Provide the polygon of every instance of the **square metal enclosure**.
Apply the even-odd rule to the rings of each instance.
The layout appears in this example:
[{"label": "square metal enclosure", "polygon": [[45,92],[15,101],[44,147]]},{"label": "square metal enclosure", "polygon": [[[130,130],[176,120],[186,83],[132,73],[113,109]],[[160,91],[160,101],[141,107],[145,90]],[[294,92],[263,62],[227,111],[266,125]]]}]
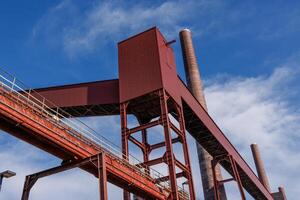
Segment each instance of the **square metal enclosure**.
[{"label": "square metal enclosure", "polygon": [[180,96],[177,85],[177,76],[174,52],[161,33],[156,27],[155,27],[118,43],[119,78],[120,96],[120,102],[124,102],[154,91],[163,88],[180,104]]}]

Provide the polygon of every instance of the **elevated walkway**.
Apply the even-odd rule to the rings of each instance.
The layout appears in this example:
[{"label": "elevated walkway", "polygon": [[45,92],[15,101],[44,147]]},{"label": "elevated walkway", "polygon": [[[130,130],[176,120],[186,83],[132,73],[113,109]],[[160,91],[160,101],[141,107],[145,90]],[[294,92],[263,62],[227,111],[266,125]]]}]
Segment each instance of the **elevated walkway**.
[{"label": "elevated walkway", "polygon": [[[250,167],[234,147],[209,115],[202,107],[190,92],[186,86],[178,76],[177,87],[180,94],[184,112],[185,124],[187,130],[210,154],[214,156],[226,154],[232,155],[238,166],[238,170],[240,174],[243,187],[248,191],[250,195],[257,199],[273,199],[271,195],[265,187],[264,187]],[[91,116],[96,115],[98,116],[107,115],[102,111],[106,108],[114,108],[117,98],[111,98],[110,103],[109,101],[93,103],[78,104],[74,106],[74,100],[68,96],[76,95],[67,92],[68,88],[78,89],[84,87],[92,87],[95,82],[91,83],[76,84],[67,86],[61,86],[50,88],[38,89],[43,95],[48,96],[52,101],[56,102],[59,97],[58,90],[64,94],[67,99],[60,102],[61,108],[68,111],[77,116]],[[118,83],[118,80],[109,80],[105,81],[101,81],[97,82],[99,88],[102,88],[101,84],[113,83],[109,86],[110,90],[114,91],[118,88],[113,85]],[[220,164],[231,174],[232,174],[229,163],[223,160]],[[113,109],[108,111],[119,115],[119,110]],[[85,108],[90,108],[88,112],[83,112]],[[94,95],[92,91],[89,95]],[[79,97],[81,94],[75,94]],[[196,133],[201,132],[201,135]],[[48,95],[52,93],[52,96]]]},{"label": "elevated walkway", "polygon": [[[0,128],[9,133],[64,160],[66,162],[80,160],[102,153],[105,155],[104,159],[106,164],[107,176],[108,181],[124,189],[147,199],[158,199],[162,200],[167,199],[170,192],[169,187],[167,183],[156,183],[156,179],[163,177],[159,173],[151,169],[147,169],[137,164],[142,163],[130,155],[129,158],[130,162],[124,159],[122,154],[118,148],[104,138],[98,136],[87,126],[81,122],[74,119],[70,119],[70,115],[52,105],[52,108],[48,107],[51,103],[34,91],[21,86],[16,79],[7,75],[0,75]],[[98,174],[94,167],[86,165],[83,169],[97,176]],[[186,200],[186,196],[181,191],[181,198]]]}]

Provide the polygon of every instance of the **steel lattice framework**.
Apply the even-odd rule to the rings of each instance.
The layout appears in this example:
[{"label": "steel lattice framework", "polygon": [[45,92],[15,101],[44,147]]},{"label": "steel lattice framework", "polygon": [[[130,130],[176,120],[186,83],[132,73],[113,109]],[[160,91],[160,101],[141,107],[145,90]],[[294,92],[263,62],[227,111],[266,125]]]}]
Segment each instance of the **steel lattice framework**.
[{"label": "steel lattice framework", "polygon": [[[259,180],[249,166],[177,75],[174,54],[169,42],[167,42],[158,29],[155,27],[123,41],[118,44],[119,56],[119,79],[53,87],[33,90],[23,87],[14,79],[2,73],[0,85],[0,128],[13,135],[62,159],[63,162],[61,166],[28,176],[24,187],[23,200],[28,199],[30,190],[33,185],[39,178],[73,168],[79,167],[93,174],[99,178],[99,188],[102,200],[107,200],[107,193],[106,182],[108,181],[124,189],[124,200],[129,199],[129,192],[146,199],[174,200],[185,199],[195,200],[195,192],[189,155],[186,139],[186,130],[190,133],[213,158],[213,167],[218,163],[232,175],[232,179],[228,180],[215,180],[215,193],[218,198],[218,185],[235,179],[243,200],[245,199],[244,188],[256,199],[273,199],[272,195]],[[69,118],[91,116],[103,116],[105,115],[120,115],[121,121],[122,149],[120,150],[105,139],[97,136],[92,130],[81,122]],[[147,130],[156,126],[163,126],[164,141],[154,144],[149,144]],[[128,144],[129,140],[143,151],[143,161],[139,161],[130,155]],[[173,153],[173,143],[180,143],[183,148],[184,162],[180,162]],[[150,167],[162,163],[166,164],[168,168],[168,176],[163,176]],[[162,157],[150,160],[149,156],[153,150],[163,147],[167,150]],[[177,178],[186,178],[189,188],[188,194],[177,186]],[[139,126],[128,128],[127,117],[128,113],[138,118]],[[175,125],[170,119],[170,115],[174,117],[179,124]],[[133,136],[139,133],[143,136],[141,141]]]}]

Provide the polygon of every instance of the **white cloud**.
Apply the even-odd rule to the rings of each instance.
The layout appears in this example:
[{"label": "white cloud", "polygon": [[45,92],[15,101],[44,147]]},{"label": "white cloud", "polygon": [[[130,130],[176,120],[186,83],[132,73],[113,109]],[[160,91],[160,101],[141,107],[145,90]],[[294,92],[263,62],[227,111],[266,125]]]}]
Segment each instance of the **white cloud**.
[{"label": "white cloud", "polygon": [[[289,101],[291,96],[296,94],[291,91],[290,85],[295,82],[299,75],[299,68],[293,66],[289,64],[284,67],[278,68],[269,76],[262,76],[246,78],[240,77],[232,77],[228,76],[225,80],[213,79],[209,80],[206,89],[206,95],[210,113],[232,142],[251,165],[254,168],[249,145],[255,142],[259,144],[263,158],[264,158],[272,189],[276,190],[277,186],[281,185],[285,186],[289,199],[300,195],[298,190],[299,186],[295,178],[300,176],[299,171],[300,163],[298,158],[300,157],[299,148],[299,136],[297,133],[300,127],[300,109],[292,106]],[[29,146],[2,136],[2,142],[0,156],[1,161],[0,165],[1,169],[9,168],[17,172],[18,176],[5,182],[3,192],[0,194],[9,200],[18,199],[20,196],[25,175],[56,165],[60,162]],[[76,199],[89,199],[97,197],[97,183],[93,177],[79,170],[75,170],[66,173],[47,178],[37,183],[36,187],[32,193],[32,199],[50,198],[61,199],[69,199],[76,196]],[[118,129],[118,117],[111,117],[109,118],[99,118],[87,119],[87,123],[95,129],[104,134],[108,130],[117,135],[109,134],[111,140],[119,140]],[[202,192],[199,171],[197,162],[197,157],[192,156],[193,170],[198,198],[202,198]],[[114,187],[110,187],[110,195],[114,195],[114,199],[120,198],[121,190]],[[191,155],[195,155],[195,145],[191,144]],[[232,197],[233,196],[232,189],[228,191]],[[19,152],[27,152],[23,155]]]},{"label": "white cloud", "polygon": [[262,155],[264,159],[268,175],[271,183],[272,189],[276,191],[278,186],[282,185],[285,186],[287,193],[289,199],[295,199],[295,197],[300,196],[299,189],[300,185],[295,178],[300,176],[299,169],[300,165],[299,156],[300,158],[299,147],[300,136],[297,133],[300,128],[300,109],[293,106],[289,100],[292,95],[296,95],[290,87],[291,83],[297,84],[299,75],[299,67],[295,68],[289,67],[277,68],[270,76],[261,76],[250,78],[239,78],[233,77],[227,78],[226,83],[214,80],[212,80],[206,89],[206,95],[210,113],[231,141],[250,164],[254,168],[249,145],[256,142],[260,147]]},{"label": "white cloud", "polygon": [[215,22],[206,21],[205,28],[198,29],[192,21],[197,20],[206,14],[212,12],[213,8],[217,8],[222,4],[218,1],[196,0],[188,1],[176,0],[178,1],[168,1],[158,4],[151,2],[144,2],[126,3],[119,1],[100,1],[89,5],[84,9],[80,10],[80,6],[71,1],[63,1],[59,4],[46,12],[33,29],[33,35],[35,39],[41,36],[46,37],[47,44],[59,43],[69,56],[74,56],[80,53],[91,51],[96,49],[109,43],[118,41],[151,27],[158,26],[166,36],[172,39],[177,36],[179,30],[187,26],[194,29],[194,34],[199,35],[203,30],[214,26]]},{"label": "white cloud", "polygon": [[86,50],[92,49],[108,41],[110,42],[120,40],[120,35],[127,35],[139,32],[153,26],[159,26],[167,36],[176,36],[179,28],[182,26],[181,22],[189,17],[191,13],[190,11],[195,11],[195,9],[201,7],[203,1],[192,1],[188,2],[178,1],[172,2],[171,0],[158,5],[147,5],[139,3],[130,7],[126,6],[122,3],[109,1],[110,2],[101,2],[97,4],[89,10],[87,11],[82,20],[80,20],[76,27],[72,27],[64,33],[64,46],[69,53],[74,53],[75,50],[79,48]]},{"label": "white cloud", "polygon": [[249,37],[249,39],[276,39],[299,33],[299,28],[298,10],[293,8],[274,14],[282,6],[279,4],[266,4],[267,13],[261,13],[259,5],[249,2],[235,5],[219,0],[195,0],[187,1],[179,0],[156,3],[152,1],[135,2],[127,1],[96,1],[92,3],[69,1],[71,0],[63,0],[44,14],[33,29],[33,41],[38,40],[50,46],[64,50],[71,58],[84,54],[91,53],[110,45],[153,26],[158,26],[168,39],[173,39],[177,36],[180,29],[187,27],[192,29],[194,37],[200,36],[204,39],[210,37],[211,41],[226,38],[233,38],[238,36]]}]

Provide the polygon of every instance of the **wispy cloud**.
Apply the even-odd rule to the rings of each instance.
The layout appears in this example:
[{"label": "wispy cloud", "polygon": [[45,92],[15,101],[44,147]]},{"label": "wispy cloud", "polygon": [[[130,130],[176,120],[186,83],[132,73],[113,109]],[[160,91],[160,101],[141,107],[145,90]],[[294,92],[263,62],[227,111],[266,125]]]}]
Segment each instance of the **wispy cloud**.
[{"label": "wispy cloud", "polygon": [[[75,55],[79,52],[93,50],[110,42],[115,42],[128,36],[153,26],[159,26],[167,37],[176,37],[180,29],[188,26],[193,28],[194,24],[190,22],[210,12],[221,4],[217,1],[208,1],[204,0],[198,1],[185,1],[180,0],[176,1],[168,1],[158,4],[142,2],[129,3],[129,6],[123,2],[117,1],[112,1],[98,2],[89,6],[84,10],[78,11],[79,6],[71,1],[64,1],[47,12],[36,25],[33,30],[33,35],[37,37],[42,34],[54,38],[58,41],[62,42],[62,46],[67,53],[71,56]],[[200,34],[201,30],[195,27],[195,35]],[[212,22],[206,22],[207,27],[212,26]]]},{"label": "wispy cloud", "polygon": [[177,34],[180,28],[184,27],[185,21],[196,15],[196,11],[201,12],[209,4],[205,1],[190,1],[186,2],[182,1],[168,1],[157,5],[137,3],[130,7],[126,6],[122,3],[109,1],[110,2],[100,2],[87,11],[83,17],[75,27],[71,27],[64,35],[64,46],[67,52],[72,53],[78,48],[82,48],[86,50],[92,49],[107,42],[116,41],[120,40],[122,36],[133,34],[144,30],[153,26],[159,26],[168,37],[175,37]]},{"label": "wispy cloud", "polygon": [[206,95],[210,113],[232,142],[246,159],[254,168],[249,147],[250,143],[258,143],[260,146],[272,187],[275,191],[279,185],[285,185],[289,198],[293,199],[300,195],[298,182],[293,178],[300,176],[299,170],[300,165],[299,156],[300,158],[299,147],[300,136],[297,133],[300,127],[300,109],[294,106],[289,100],[295,94],[290,87],[291,83],[295,83],[299,82],[300,67],[291,66],[287,67],[288,64],[283,67],[278,68],[269,76],[261,76],[249,78],[242,78],[232,77],[222,82],[214,80],[206,89]]},{"label": "wispy cloud", "polygon": [[296,9],[289,10],[289,12],[276,12],[279,8],[281,4],[275,4],[275,6],[266,5],[268,12],[261,12],[260,7],[253,3],[243,3],[236,6],[219,0],[207,1],[209,0],[198,0],[185,1],[181,0],[171,1],[165,1],[160,3],[133,1],[126,1],[126,3],[119,1],[97,1],[93,3],[87,3],[81,2],[81,4],[69,0],[65,0],[47,11],[44,15],[38,22],[33,29],[33,34],[34,38],[42,37],[41,41],[45,41],[49,45],[58,45],[71,57],[95,51],[110,43],[114,43],[130,35],[135,34],[148,28],[154,26],[158,26],[166,36],[170,39],[177,37],[178,31],[182,28],[188,27],[193,30],[194,37],[202,36],[216,39],[233,38],[242,34],[247,37],[261,40],[278,38],[299,32],[299,11]]},{"label": "wispy cloud", "polygon": [[[290,84],[299,80],[299,67],[296,67],[298,62],[292,61],[276,69],[270,76],[247,77],[234,77],[228,76],[224,79],[215,79],[207,81],[206,94],[210,113],[232,142],[239,150],[254,169],[254,167],[249,147],[250,143],[257,142],[260,146],[272,187],[275,191],[277,186],[284,185],[286,188],[288,196],[291,200],[300,195],[298,190],[299,185],[294,177],[300,176],[299,171],[300,164],[299,159],[299,136],[297,133],[300,127],[300,110],[292,105],[289,101],[291,96],[300,95],[290,91]],[[0,168],[13,168],[19,175],[13,179],[9,180],[5,183],[5,188],[1,194],[6,199],[11,200],[20,198],[23,183],[25,175],[41,170],[45,168],[57,165],[60,162],[52,157],[45,156],[45,154],[19,142],[3,139],[7,142],[2,143],[0,155],[1,162]],[[97,184],[94,178],[89,175],[78,170],[47,178],[38,183],[37,187],[32,193],[32,199],[50,198],[61,199],[68,199],[75,195],[78,200],[95,198],[97,195]],[[110,137],[112,141],[120,140],[118,116],[108,118],[96,118],[86,119],[86,122],[96,130]],[[195,177],[200,177],[197,156],[192,156],[192,164]],[[121,190],[114,187],[110,186],[111,192],[115,199],[121,198]],[[196,178],[195,181],[198,197],[202,197],[201,180]],[[196,151],[192,139],[189,139],[190,145],[191,155],[195,155]],[[234,198],[234,193],[231,188],[228,192]],[[56,193],[49,193],[49,186]],[[26,152],[26,154],[21,154],[18,152]]]}]

